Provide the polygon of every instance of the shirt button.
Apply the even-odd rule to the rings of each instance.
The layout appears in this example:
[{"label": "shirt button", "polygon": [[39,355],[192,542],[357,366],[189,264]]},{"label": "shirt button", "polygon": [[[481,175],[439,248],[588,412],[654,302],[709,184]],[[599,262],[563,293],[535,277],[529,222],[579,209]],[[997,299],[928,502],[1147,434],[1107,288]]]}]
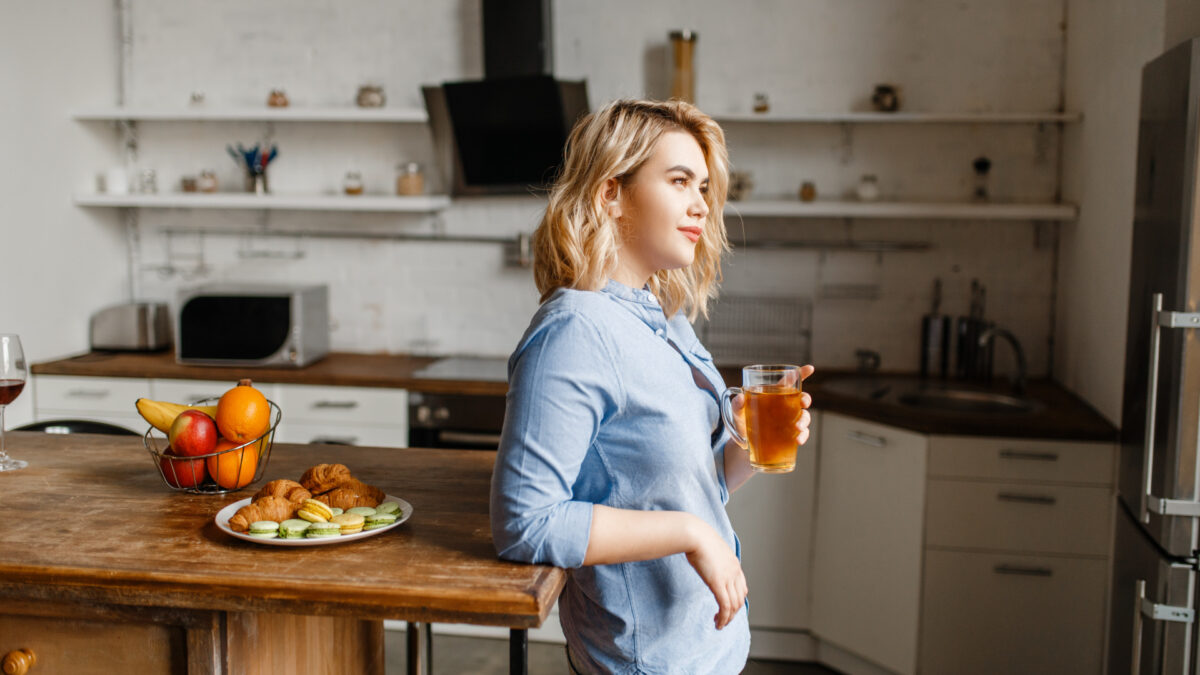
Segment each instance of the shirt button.
[{"label": "shirt button", "polygon": [[655,330],[655,334],[659,336],[663,336],[665,332],[662,328]]}]

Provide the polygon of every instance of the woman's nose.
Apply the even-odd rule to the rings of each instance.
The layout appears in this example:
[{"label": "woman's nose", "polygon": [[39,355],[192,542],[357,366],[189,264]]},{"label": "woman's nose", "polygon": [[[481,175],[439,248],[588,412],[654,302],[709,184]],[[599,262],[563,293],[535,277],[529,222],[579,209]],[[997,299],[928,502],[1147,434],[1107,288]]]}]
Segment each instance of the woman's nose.
[{"label": "woman's nose", "polygon": [[707,203],[704,198],[704,194],[698,191],[697,190],[694,194],[692,203],[689,209],[689,214],[700,219],[706,218],[709,212],[709,208]]}]

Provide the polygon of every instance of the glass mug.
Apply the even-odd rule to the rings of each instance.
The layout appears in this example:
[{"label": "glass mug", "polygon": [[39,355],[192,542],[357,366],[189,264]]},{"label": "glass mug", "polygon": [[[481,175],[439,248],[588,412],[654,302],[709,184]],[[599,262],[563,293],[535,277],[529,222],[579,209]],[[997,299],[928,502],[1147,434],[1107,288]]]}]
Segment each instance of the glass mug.
[{"label": "glass mug", "polygon": [[[721,394],[721,415],[735,442],[748,451],[751,465],[755,471],[766,473],[786,473],[794,471],[797,451],[798,424],[803,413],[800,365],[753,365],[742,368],[742,387],[730,387]],[[732,410],[732,397],[743,395],[743,406],[740,413],[745,423],[745,438],[741,435]]]}]

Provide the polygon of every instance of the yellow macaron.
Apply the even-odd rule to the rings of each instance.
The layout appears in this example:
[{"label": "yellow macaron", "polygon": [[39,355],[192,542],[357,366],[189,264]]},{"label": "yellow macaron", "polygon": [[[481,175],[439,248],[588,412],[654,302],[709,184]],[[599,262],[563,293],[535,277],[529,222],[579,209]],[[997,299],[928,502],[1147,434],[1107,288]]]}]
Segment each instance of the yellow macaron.
[{"label": "yellow macaron", "polygon": [[336,523],[340,526],[342,535],[352,534],[361,532],[364,526],[365,521],[364,516],[360,514],[342,513],[331,518],[331,522]]},{"label": "yellow macaron", "polygon": [[331,509],[325,504],[319,501],[312,499],[306,499],[297,513],[298,517],[311,522],[328,522],[333,516]]}]

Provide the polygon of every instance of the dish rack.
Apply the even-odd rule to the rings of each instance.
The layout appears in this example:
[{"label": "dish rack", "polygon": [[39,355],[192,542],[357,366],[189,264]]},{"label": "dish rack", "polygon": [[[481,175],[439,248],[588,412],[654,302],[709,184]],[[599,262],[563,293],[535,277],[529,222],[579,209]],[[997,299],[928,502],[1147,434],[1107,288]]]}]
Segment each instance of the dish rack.
[{"label": "dish rack", "polygon": [[[239,490],[258,482],[262,479],[273,445],[274,434],[282,416],[279,406],[268,399],[271,425],[262,435],[235,447],[202,455],[185,457],[168,454],[169,447],[167,438],[153,426],[146,431],[143,438],[145,448],[150,453],[160,477],[166,486],[174,490],[197,494],[223,494]],[[210,474],[201,479],[201,474],[206,472],[211,460],[221,464],[220,456],[227,455],[233,456],[238,452],[235,476],[239,478],[237,487],[228,488],[219,485]],[[243,483],[240,479],[243,469],[243,463],[249,455],[248,449],[255,451],[253,461],[257,462],[251,479]],[[214,397],[195,402],[194,406],[216,405],[220,397]],[[196,461],[203,462],[201,468],[197,469]]]},{"label": "dish rack", "polygon": [[808,297],[779,297],[722,294],[710,310],[708,319],[697,321],[696,331],[718,365],[736,365],[777,363],[804,364],[811,360],[811,337],[812,303]]}]

